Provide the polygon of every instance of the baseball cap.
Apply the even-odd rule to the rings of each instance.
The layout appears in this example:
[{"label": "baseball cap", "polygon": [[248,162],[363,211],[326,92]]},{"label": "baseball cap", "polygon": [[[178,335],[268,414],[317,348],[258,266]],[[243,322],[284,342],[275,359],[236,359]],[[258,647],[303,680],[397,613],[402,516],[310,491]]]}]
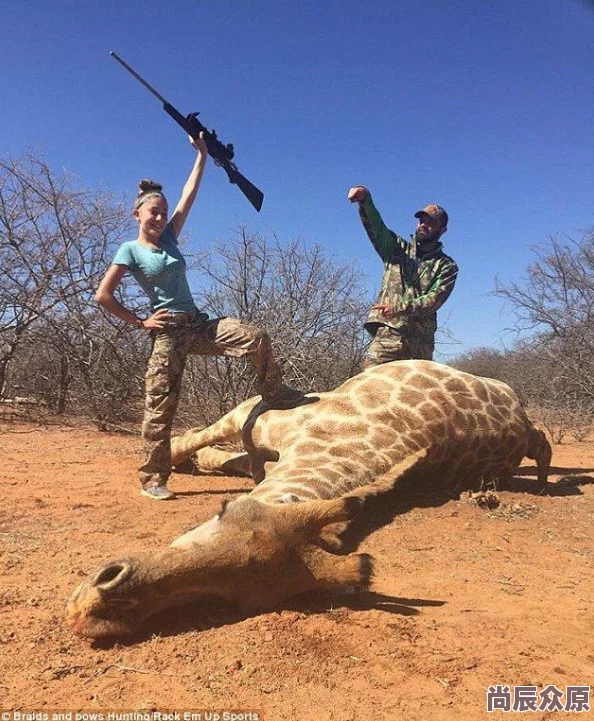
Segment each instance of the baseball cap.
[{"label": "baseball cap", "polygon": [[414,217],[419,218],[424,214],[425,214],[436,220],[440,222],[442,226],[446,226],[448,223],[449,217],[446,211],[440,205],[430,204],[415,213]]}]

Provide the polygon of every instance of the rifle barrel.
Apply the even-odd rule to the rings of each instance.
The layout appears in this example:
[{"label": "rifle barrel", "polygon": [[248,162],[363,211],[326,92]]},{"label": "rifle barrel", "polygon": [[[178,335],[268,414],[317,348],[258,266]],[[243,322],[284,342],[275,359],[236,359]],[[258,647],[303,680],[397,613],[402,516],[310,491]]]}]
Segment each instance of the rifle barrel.
[{"label": "rifle barrel", "polygon": [[110,56],[114,58],[117,61],[131,74],[148,90],[155,96],[164,104],[167,104],[167,100],[161,95],[146,81],[132,68],[121,58],[114,51],[110,51]]},{"label": "rifle barrel", "polygon": [[231,183],[236,184],[257,211],[261,209],[263,201],[263,193],[238,171],[236,166],[231,162],[234,156],[233,146],[230,144],[225,146],[218,139],[214,130],[210,132],[205,127],[197,118],[198,113],[193,113],[185,117],[162,96],[141,76],[112,50],[109,55],[119,63],[150,92],[162,102],[164,110],[196,141],[203,131],[208,153],[215,159],[216,164],[221,166],[226,172]]}]

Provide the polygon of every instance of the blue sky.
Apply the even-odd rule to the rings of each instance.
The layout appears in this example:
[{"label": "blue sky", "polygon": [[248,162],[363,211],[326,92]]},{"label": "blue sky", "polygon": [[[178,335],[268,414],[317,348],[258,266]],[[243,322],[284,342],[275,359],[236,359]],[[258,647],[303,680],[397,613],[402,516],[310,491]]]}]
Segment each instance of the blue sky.
[{"label": "blue sky", "polygon": [[594,4],[581,0],[370,0],[360,3],[331,0],[197,0],[94,2],[4,0],[0,75],[2,152],[16,156],[32,148],[43,151],[52,167],[72,171],[83,183],[133,195],[140,177],[151,177],[163,183],[172,203],[194,158],[182,132],[162,110],[158,102],[108,55],[113,48],[183,113],[198,110],[205,125],[216,128],[222,141],[235,143],[238,168],[265,193],[264,209],[258,215],[220,169],[209,164],[199,199],[187,226],[194,249],[228,236],[240,225],[263,234],[318,242],[340,263],[356,260],[373,292],[379,285],[381,266],[360,226],[355,208],[345,200],[350,185],[367,184],[388,226],[405,236],[414,230],[414,211],[432,201],[444,205],[451,217],[445,247],[461,266],[457,287],[440,316],[461,345],[442,349],[442,358],[480,346],[507,347],[514,341],[508,309],[490,295],[496,274],[502,281],[520,280],[532,258],[530,248],[554,235],[576,237],[594,225]]}]

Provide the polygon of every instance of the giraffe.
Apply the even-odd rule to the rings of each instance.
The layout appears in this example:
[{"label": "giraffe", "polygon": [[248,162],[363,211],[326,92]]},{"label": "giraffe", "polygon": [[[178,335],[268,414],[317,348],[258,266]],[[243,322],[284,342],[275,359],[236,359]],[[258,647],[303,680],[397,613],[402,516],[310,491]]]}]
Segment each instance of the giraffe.
[{"label": "giraffe", "polygon": [[[238,605],[245,613],[276,607],[289,597],[309,590],[348,587],[368,588],[373,572],[373,560],[365,554],[334,555],[335,539],[327,526],[353,519],[362,507],[362,500],[389,487],[412,471],[439,479],[440,484],[510,476],[524,457],[536,460],[538,482],[546,486],[552,450],[543,433],[533,426],[512,389],[500,381],[479,377],[427,360],[394,361],[367,369],[333,391],[307,396],[295,409],[265,410],[258,397],[245,401],[208,428],[191,430],[172,440],[172,456],[176,465],[191,456],[205,469],[250,472],[258,483],[252,491],[228,503],[221,513],[174,540],[169,549],[143,556],[118,558],[103,565],[76,589],[68,605],[67,617],[75,633],[93,637],[132,634],[141,622],[161,609],[192,598],[213,596]],[[242,437],[247,452],[233,454],[211,446]]]}]

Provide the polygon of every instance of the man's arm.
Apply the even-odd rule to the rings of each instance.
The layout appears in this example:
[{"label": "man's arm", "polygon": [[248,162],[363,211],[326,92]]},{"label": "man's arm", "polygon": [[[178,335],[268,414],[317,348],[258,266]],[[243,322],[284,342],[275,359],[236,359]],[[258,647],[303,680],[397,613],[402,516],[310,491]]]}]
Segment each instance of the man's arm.
[{"label": "man's arm", "polygon": [[403,298],[398,300],[392,305],[375,305],[371,308],[381,311],[383,316],[388,319],[400,314],[407,314],[419,316],[435,312],[446,302],[454,287],[458,272],[458,268],[453,260],[448,259],[440,269],[429,289],[421,295],[407,299],[406,294]]},{"label": "man's arm", "polygon": [[357,202],[361,221],[373,246],[385,263],[396,255],[404,255],[408,243],[388,228],[383,221],[379,212],[373,202],[370,192],[363,186],[355,186],[349,191],[348,198],[352,203]]},{"label": "man's arm", "polygon": [[444,304],[450,295],[454,287],[458,273],[458,268],[455,262],[448,258],[442,264],[432,284],[426,292],[416,297],[408,299],[404,296],[402,300],[395,304],[394,313],[409,313],[415,315],[422,315],[435,312]]}]

